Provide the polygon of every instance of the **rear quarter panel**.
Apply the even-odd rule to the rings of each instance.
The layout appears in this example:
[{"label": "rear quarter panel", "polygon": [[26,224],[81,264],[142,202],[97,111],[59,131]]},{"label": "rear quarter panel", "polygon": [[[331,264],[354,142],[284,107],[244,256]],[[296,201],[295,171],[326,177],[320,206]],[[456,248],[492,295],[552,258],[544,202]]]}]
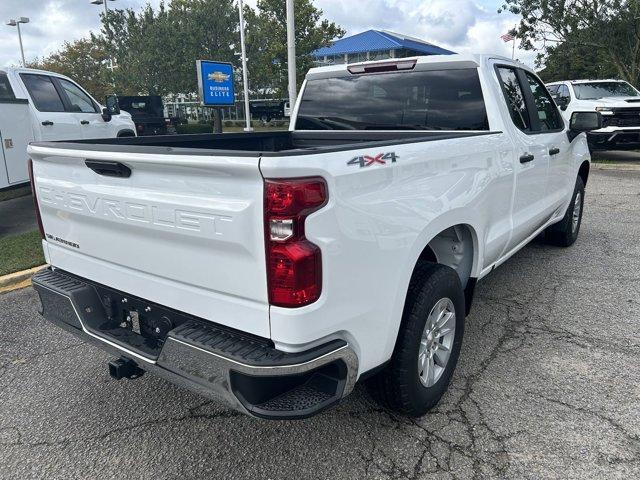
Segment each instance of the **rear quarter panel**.
[{"label": "rear quarter panel", "polygon": [[[513,176],[512,144],[503,133],[465,138],[300,156],[262,157],[261,170],[265,178],[282,178],[320,175],[327,180],[330,200],[324,208],[306,219],[306,236],[322,249],[323,283],[321,298],[312,305],[296,309],[270,307],[271,335],[277,346],[285,350],[331,336],[341,336],[350,341],[359,354],[361,373],[375,367],[389,358],[393,350],[410,278],[418,257],[430,240],[444,229],[457,224],[469,224],[475,234],[476,251],[472,274],[479,272],[486,252],[483,245],[492,245],[490,255],[498,257],[510,233],[510,215]],[[347,162],[360,155],[373,156],[394,151],[398,161],[364,167]]]}]

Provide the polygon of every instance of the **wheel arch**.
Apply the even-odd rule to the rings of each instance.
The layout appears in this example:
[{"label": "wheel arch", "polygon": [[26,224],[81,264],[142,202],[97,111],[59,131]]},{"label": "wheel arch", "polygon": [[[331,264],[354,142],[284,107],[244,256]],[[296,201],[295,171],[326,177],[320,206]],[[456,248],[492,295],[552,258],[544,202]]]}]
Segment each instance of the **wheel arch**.
[{"label": "wheel arch", "polygon": [[584,185],[586,186],[589,175],[590,169],[590,165],[589,161],[586,160],[582,162],[578,171],[578,176],[580,176],[582,180]]},{"label": "wheel arch", "polygon": [[136,136],[134,131],[129,129],[122,129],[124,130],[120,130],[117,134],[117,138],[128,137],[134,137]]},{"label": "wheel arch", "polygon": [[[394,320],[389,332],[388,343],[386,351],[392,353],[395,347],[407,298],[410,283],[418,265],[422,262],[434,262],[453,267],[461,278],[461,283],[465,292],[465,298],[468,312],[477,277],[480,270],[482,254],[479,241],[480,235],[479,231],[468,218],[462,216],[456,217],[446,215],[429,223],[429,225],[415,241],[403,275],[403,282],[399,285],[394,312]],[[458,268],[450,263],[452,256],[443,254],[448,246],[454,254],[463,253],[464,261],[458,263]],[[457,252],[453,251],[453,245],[457,243],[463,248]]]}]

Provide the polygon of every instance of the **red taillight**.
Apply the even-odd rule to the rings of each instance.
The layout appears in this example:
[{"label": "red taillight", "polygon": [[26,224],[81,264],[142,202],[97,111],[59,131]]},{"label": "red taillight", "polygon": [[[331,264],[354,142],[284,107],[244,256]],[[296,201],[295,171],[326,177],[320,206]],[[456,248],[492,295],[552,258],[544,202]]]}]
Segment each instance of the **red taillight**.
[{"label": "red taillight", "polygon": [[316,301],[320,297],[322,280],[321,249],[305,238],[304,225],[306,217],[326,204],[327,198],[327,186],[325,180],[319,177],[295,179],[274,179],[265,181],[265,227],[269,300],[272,305],[284,307],[300,307]]},{"label": "red taillight", "polygon": [[45,234],[43,226],[37,197],[37,193],[35,183],[33,171],[33,163],[32,159],[28,159],[28,170],[34,205],[36,217],[37,222],[41,237],[44,241],[45,237]]}]

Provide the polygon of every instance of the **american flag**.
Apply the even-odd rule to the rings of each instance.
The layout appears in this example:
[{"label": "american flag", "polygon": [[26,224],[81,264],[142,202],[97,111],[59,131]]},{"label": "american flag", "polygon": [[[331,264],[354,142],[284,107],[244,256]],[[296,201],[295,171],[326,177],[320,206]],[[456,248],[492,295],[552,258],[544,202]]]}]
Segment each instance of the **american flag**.
[{"label": "american flag", "polygon": [[515,32],[508,32],[508,33],[501,35],[500,39],[501,38],[504,42],[509,42],[514,40],[515,38]]}]

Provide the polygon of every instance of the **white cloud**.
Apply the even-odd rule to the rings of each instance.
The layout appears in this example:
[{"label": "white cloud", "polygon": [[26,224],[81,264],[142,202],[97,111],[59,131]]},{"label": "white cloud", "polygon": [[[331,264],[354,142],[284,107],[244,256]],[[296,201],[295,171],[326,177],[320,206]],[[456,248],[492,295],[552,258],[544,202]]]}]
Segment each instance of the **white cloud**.
[{"label": "white cloud", "polygon": [[[511,56],[511,44],[505,44],[499,37],[517,23],[517,17],[506,14],[498,14],[499,0],[316,0],[315,4],[324,11],[325,17],[337,23],[347,30],[347,34],[355,34],[371,28],[385,29],[419,37],[438,45],[458,52],[473,53],[493,53]],[[5,26],[3,20],[20,16],[30,16],[31,23],[23,26],[23,38],[27,60],[47,55],[59,49],[65,41],[72,41],[87,35],[90,30],[98,30],[101,8],[90,4],[90,0],[0,0],[0,18],[3,22],[0,26],[0,67],[19,63],[20,59],[16,28]],[[141,8],[148,0],[117,0],[108,4],[112,8]],[[518,51],[516,56],[527,63],[532,65],[535,54],[531,52]],[[255,6],[256,0],[244,0],[247,5]],[[161,0],[151,0],[152,5],[158,5]]]},{"label": "white cloud", "polygon": [[[461,53],[488,53],[511,57],[512,44],[503,42],[499,37],[512,28],[518,21],[518,17],[510,14],[498,14],[497,10],[502,2],[498,0],[381,0],[343,2],[339,0],[316,0],[316,4],[323,9],[326,17],[342,25],[347,31],[348,35],[358,33],[371,28],[382,28],[417,37],[451,50]],[[536,53],[517,49],[515,57],[532,66]]]}]

